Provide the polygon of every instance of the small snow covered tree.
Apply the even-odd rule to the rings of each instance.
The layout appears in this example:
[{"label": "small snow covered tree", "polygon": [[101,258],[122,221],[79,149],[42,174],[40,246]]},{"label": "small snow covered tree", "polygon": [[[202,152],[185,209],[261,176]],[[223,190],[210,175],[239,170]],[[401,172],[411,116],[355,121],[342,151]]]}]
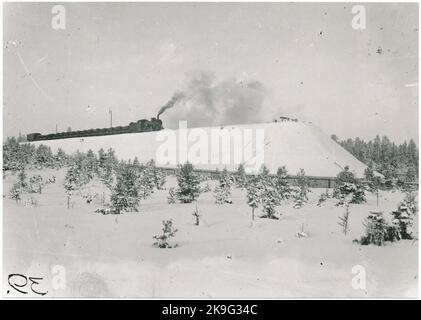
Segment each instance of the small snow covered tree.
[{"label": "small snow covered tree", "polygon": [[98,154],[97,173],[102,182],[109,188],[112,189],[114,184],[115,176],[115,171],[118,165],[118,159],[116,158],[114,150],[111,147],[106,153],[103,149],[98,150]]},{"label": "small snow covered tree", "polygon": [[37,174],[35,175],[34,175],[29,178],[28,191],[31,193],[37,193],[41,194],[43,185],[44,185],[42,176],[38,174]]},{"label": "small snow covered tree", "polygon": [[243,189],[246,187],[247,181],[247,177],[245,169],[243,164],[240,164],[235,174],[235,184],[237,188]]},{"label": "small snow covered tree", "polygon": [[138,184],[138,172],[132,166],[126,165],[121,168],[117,174],[117,179],[116,186],[113,188],[111,196],[111,204],[116,213],[119,214],[123,211],[138,211],[138,207],[140,202],[140,198]]},{"label": "small snow covered tree", "polygon": [[247,190],[247,202],[248,206],[250,206],[252,210],[252,225],[254,225],[255,215],[254,213],[256,208],[258,208],[261,201],[258,179],[255,177],[251,177],[253,178],[250,178],[246,188]]},{"label": "small snow covered tree", "polygon": [[68,165],[69,158],[66,154],[63,149],[59,148],[58,149],[56,154],[54,157],[56,167],[61,168],[67,165]]},{"label": "small snow covered tree", "polygon": [[67,197],[67,207],[69,210],[70,206],[70,201],[72,196],[77,188],[81,185],[80,180],[77,173],[77,167],[72,166],[68,169],[66,173],[65,178],[64,186]]},{"label": "small snow covered tree", "polygon": [[18,179],[17,183],[19,183],[22,189],[23,187],[23,189],[27,188],[27,182],[26,180],[27,176],[24,169],[20,170],[18,175]]},{"label": "small snow covered tree", "polygon": [[275,186],[278,193],[282,201],[290,198],[291,194],[291,188],[288,181],[288,174],[287,170],[284,165],[283,167],[278,167],[277,173],[275,179]]},{"label": "small snow covered tree", "polygon": [[91,149],[89,149],[84,160],[84,164],[85,170],[90,180],[92,179],[97,171],[97,168],[98,162],[94,153]]},{"label": "small snow covered tree", "polygon": [[231,176],[228,172],[226,168],[225,168],[219,177],[219,184],[215,189],[214,196],[217,204],[229,203],[233,203],[230,197],[231,195],[231,187],[233,180]]},{"label": "small snow covered tree", "polygon": [[177,246],[177,244],[173,245],[169,244],[169,240],[174,237],[176,232],[178,232],[178,229],[173,229],[173,223],[172,219],[168,220],[164,220],[162,221],[163,225],[162,231],[162,235],[156,235],[152,237],[157,241],[152,245],[159,247],[157,248],[172,248]]},{"label": "small snow covered tree", "polygon": [[355,183],[355,177],[353,173],[349,170],[349,166],[345,166],[343,170],[337,175],[337,183],[335,183],[339,186],[344,183]]},{"label": "small snow covered tree", "polygon": [[392,224],[396,227],[397,233],[397,239],[413,239],[413,236],[410,230],[413,224],[413,219],[417,212],[418,211],[414,193],[408,192],[405,197],[403,201],[399,204],[397,210],[392,212],[393,217]]},{"label": "small snow covered tree", "polygon": [[260,169],[259,172],[258,176],[259,184],[264,185],[268,185],[273,183],[273,181],[270,175],[268,174],[270,173],[267,167],[263,164]]},{"label": "small snow covered tree", "polygon": [[180,167],[176,175],[177,177],[178,189],[177,187],[176,194],[177,198],[183,203],[190,203],[197,199],[200,193],[200,180],[197,174],[195,174],[193,166],[188,162]]},{"label": "small snow covered tree", "polygon": [[175,189],[176,188],[172,187],[170,188],[169,189],[169,194],[167,198],[167,202],[170,204],[172,204],[176,203],[176,196]]},{"label": "small snow covered tree", "polygon": [[386,241],[394,241],[396,232],[394,226],[390,226],[386,221],[383,216],[382,212],[371,212],[365,220],[364,222],[365,230],[365,234],[358,240],[353,241],[365,245],[374,244],[380,246],[384,245]]},{"label": "small snow covered tree", "polygon": [[326,193],[322,193],[319,198],[318,201],[317,206],[321,207],[324,202],[326,202],[326,201],[328,198],[328,194]]},{"label": "small snow covered tree", "polygon": [[37,147],[37,148],[34,155],[34,164],[37,168],[41,169],[46,167],[49,168],[53,168],[55,163],[53,154],[52,153],[51,148],[45,145],[41,144]]},{"label": "small snow covered tree", "polygon": [[271,186],[266,186],[263,190],[261,197],[263,213],[265,213],[260,217],[264,218],[275,219],[280,219],[276,216],[276,212],[275,208],[279,203],[279,195],[276,190],[276,189]]},{"label": "small snow covered tree", "polygon": [[340,172],[337,176],[335,187],[333,194],[335,198],[340,199],[337,205],[341,205],[345,204],[345,200],[349,195],[351,198],[348,203],[358,204],[366,202],[364,185],[362,183],[358,182],[353,173],[350,171],[348,166],[345,166],[344,170]]},{"label": "small snow covered tree", "polygon": [[350,211],[349,209],[349,205],[346,205],[346,209],[344,215],[339,217],[339,221],[338,223],[341,227],[344,234],[344,235],[348,235],[347,234],[349,230],[349,215]]},{"label": "small snow covered tree", "polygon": [[146,165],[145,172],[149,177],[149,178],[153,184],[153,186],[157,188],[159,190],[163,189],[164,186],[166,181],[166,176],[164,172],[158,168],[156,167],[155,162],[154,160],[150,160]]},{"label": "small snow covered tree", "polygon": [[308,193],[310,192],[309,187],[309,182],[307,177],[306,177],[304,169],[300,169],[299,173],[297,174],[296,183],[299,189],[295,192],[294,197],[294,203],[293,207],[297,209],[301,208],[308,199]]},{"label": "small snow covered tree", "polygon": [[24,191],[20,183],[19,182],[15,182],[17,183],[14,183],[9,193],[9,198],[15,200],[16,202],[17,203],[21,201],[22,199],[22,195]]},{"label": "small snow covered tree", "polygon": [[195,225],[198,226],[199,226],[200,222],[200,215],[198,209],[197,202],[196,200],[196,204],[194,212],[192,214],[195,219]]},{"label": "small snow covered tree", "polygon": [[[148,198],[154,191],[155,186],[156,186],[155,182],[155,178],[153,173],[150,168],[146,167],[141,167],[140,173],[140,177],[138,186],[140,191],[140,194],[144,200],[145,199]],[[133,167],[136,168],[137,170],[137,167]]]}]

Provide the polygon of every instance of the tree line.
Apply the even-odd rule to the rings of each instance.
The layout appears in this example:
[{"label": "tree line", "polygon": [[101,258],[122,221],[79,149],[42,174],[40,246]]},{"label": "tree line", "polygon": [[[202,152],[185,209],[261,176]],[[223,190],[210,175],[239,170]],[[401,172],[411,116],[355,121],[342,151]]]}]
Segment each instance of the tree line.
[{"label": "tree line", "polygon": [[386,136],[380,137],[378,134],[373,140],[365,141],[360,138],[341,140],[334,134],[330,137],[359,160],[374,170],[384,175],[386,179],[397,179],[406,182],[415,182],[418,178],[418,148],[415,142],[411,139],[400,144],[393,142]]}]

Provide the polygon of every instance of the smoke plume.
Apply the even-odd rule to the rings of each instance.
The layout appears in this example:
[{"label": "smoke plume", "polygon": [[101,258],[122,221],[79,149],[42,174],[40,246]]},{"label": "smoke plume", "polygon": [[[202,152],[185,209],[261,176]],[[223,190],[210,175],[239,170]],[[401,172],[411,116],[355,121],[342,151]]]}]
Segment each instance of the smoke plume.
[{"label": "smoke plume", "polygon": [[168,109],[173,107],[176,103],[184,97],[184,95],[182,92],[178,91],[176,92],[175,92],[171,99],[163,106],[162,106],[157,115],[157,118]]},{"label": "smoke plume", "polygon": [[215,126],[233,124],[243,124],[259,122],[266,120],[263,114],[268,100],[268,92],[260,82],[256,81],[241,81],[234,79],[228,79],[218,82],[212,74],[204,72],[199,72],[192,75],[188,80],[183,91],[176,92],[169,102],[160,109],[158,115],[163,114],[163,118],[164,126],[168,128],[177,128],[179,120],[187,120],[188,127]]}]

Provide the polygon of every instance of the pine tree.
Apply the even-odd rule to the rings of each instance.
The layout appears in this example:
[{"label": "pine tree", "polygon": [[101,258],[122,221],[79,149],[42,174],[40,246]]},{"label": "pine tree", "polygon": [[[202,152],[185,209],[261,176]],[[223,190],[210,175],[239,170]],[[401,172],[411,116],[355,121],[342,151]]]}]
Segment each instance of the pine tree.
[{"label": "pine tree", "polygon": [[178,232],[178,229],[173,229],[173,223],[172,219],[168,220],[164,220],[162,221],[163,225],[162,231],[162,235],[157,236],[157,235],[153,236],[153,237],[156,241],[153,245],[158,247],[159,248],[172,248],[177,246],[177,244],[173,245],[169,244],[169,240],[175,236],[176,232]]},{"label": "pine tree", "polygon": [[281,200],[285,200],[290,198],[291,194],[291,188],[288,181],[288,173],[285,167],[285,166],[278,168],[277,173],[275,179],[275,186],[277,191],[280,196]]},{"label": "pine tree", "polygon": [[64,166],[68,165],[68,157],[62,148],[58,148],[57,152],[54,158],[55,158],[55,162],[57,167],[60,168],[64,167]]},{"label": "pine tree", "polygon": [[84,167],[90,181],[94,176],[97,171],[97,161],[96,157],[94,153],[91,149],[89,149],[84,160]]},{"label": "pine tree", "polygon": [[77,188],[79,184],[79,181],[77,177],[76,172],[74,169],[74,167],[70,167],[66,173],[64,185],[65,191],[67,195],[67,207],[69,210],[70,206],[70,201],[72,196]]},{"label": "pine tree", "polygon": [[194,169],[192,165],[193,164],[187,163],[180,167],[177,173],[177,179],[178,187],[176,191],[177,198],[184,203],[190,203],[197,199],[200,193],[200,180],[198,176],[194,173]]},{"label": "pine tree", "polygon": [[124,211],[138,211],[138,207],[140,202],[140,198],[138,186],[138,172],[131,167],[132,166],[124,165],[119,171],[117,175],[117,179],[116,186],[113,188],[111,196],[111,203],[113,208],[118,215]]},{"label": "pine tree", "polygon": [[252,210],[252,225],[254,225],[255,215],[254,213],[256,208],[258,208],[261,201],[260,192],[258,185],[259,185],[258,180],[256,177],[251,177],[253,178],[250,178],[246,188],[247,190],[247,202],[248,206],[250,206]]},{"label": "pine tree", "polygon": [[360,238],[360,240],[354,240],[363,245],[374,244],[380,246],[384,245],[386,241],[394,241],[394,228],[388,225],[388,224],[384,218],[382,213],[374,212],[368,215],[364,222],[365,230],[365,235]]},{"label": "pine tree", "polygon": [[[339,199],[337,205],[341,205],[345,204],[346,200],[350,203],[358,204],[366,201],[365,194],[365,190],[364,185],[357,180],[352,172],[350,171],[348,166],[345,166],[344,170],[341,171],[337,176],[335,187],[333,194],[335,198]],[[367,177],[370,178],[371,174],[370,170],[366,170]],[[350,201],[346,199],[350,197]]]},{"label": "pine tree", "polygon": [[115,171],[118,165],[118,160],[115,155],[114,149],[109,148],[106,154],[102,148],[98,152],[98,158],[97,171],[98,175],[101,180],[107,187],[111,189],[113,185],[115,177]]},{"label": "pine tree", "polygon": [[279,196],[275,189],[271,186],[266,186],[263,191],[261,198],[263,211],[264,214],[263,214],[262,218],[276,219],[280,219],[276,216],[276,212],[275,208],[279,203]]},{"label": "pine tree", "polygon": [[164,172],[156,167],[155,164],[154,160],[150,160],[146,165],[146,169],[145,169],[148,175],[150,175],[150,179],[152,180],[154,185],[158,190],[162,190],[166,182],[166,176]]},{"label": "pine tree", "polygon": [[308,199],[308,193],[310,192],[309,187],[309,181],[305,174],[305,173],[304,169],[300,169],[299,173],[297,174],[296,183],[298,187],[298,191],[295,192],[294,199],[294,205],[293,207],[297,209],[301,208]]},{"label": "pine tree", "polygon": [[408,192],[405,197],[403,201],[398,205],[398,209],[392,212],[393,219],[392,224],[396,227],[397,233],[397,239],[413,239],[413,236],[410,230],[413,224],[413,219],[417,212],[418,211],[414,193]]},{"label": "pine tree", "polygon": [[349,230],[349,215],[350,211],[349,209],[349,205],[346,205],[346,209],[344,215],[339,217],[339,221],[340,220],[338,223],[341,227],[344,234],[344,235],[348,235],[347,234]]},{"label": "pine tree", "polygon": [[217,204],[229,203],[233,203],[230,197],[231,195],[231,186],[233,182],[233,180],[231,176],[228,172],[226,168],[225,167],[219,177],[219,186],[216,187],[214,194],[215,199]]},{"label": "pine tree", "polygon": [[245,169],[243,164],[240,164],[235,175],[235,179],[236,187],[239,188],[243,189],[246,187],[247,181],[247,177]]},{"label": "pine tree", "polygon": [[169,189],[169,194],[167,198],[167,202],[170,204],[172,204],[176,203],[176,196],[175,189],[176,188],[172,187],[170,188]]},{"label": "pine tree", "polygon": [[37,193],[41,194],[42,192],[42,188],[44,184],[43,179],[41,175],[37,174],[38,175],[34,175],[29,178],[28,191],[31,193]]}]

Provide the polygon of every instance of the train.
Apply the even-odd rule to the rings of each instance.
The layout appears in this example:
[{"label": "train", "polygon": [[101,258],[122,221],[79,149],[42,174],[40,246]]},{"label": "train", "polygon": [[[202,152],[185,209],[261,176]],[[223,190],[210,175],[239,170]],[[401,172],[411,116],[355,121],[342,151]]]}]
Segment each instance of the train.
[{"label": "train", "polygon": [[143,119],[133,122],[126,126],[121,126],[105,128],[89,129],[88,130],[63,132],[47,134],[33,133],[27,134],[27,141],[29,142],[33,141],[52,140],[56,139],[77,138],[120,134],[131,133],[145,132],[158,131],[163,129],[162,122],[159,118],[151,118],[151,120]]}]

